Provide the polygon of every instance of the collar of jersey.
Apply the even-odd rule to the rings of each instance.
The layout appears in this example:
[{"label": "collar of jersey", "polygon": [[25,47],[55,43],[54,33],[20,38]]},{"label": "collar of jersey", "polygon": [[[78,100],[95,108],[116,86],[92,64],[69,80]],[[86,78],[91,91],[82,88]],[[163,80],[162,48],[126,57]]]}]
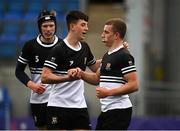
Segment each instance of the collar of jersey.
[{"label": "collar of jersey", "polygon": [[120,46],[117,48],[111,51],[108,51],[108,55],[109,55],[115,52],[124,47],[122,44],[121,46]]},{"label": "collar of jersey", "polygon": [[40,39],[40,35],[38,35],[36,39],[38,43],[39,44],[44,47],[51,47],[55,45],[58,41],[58,38],[55,34],[55,38],[53,43],[51,44],[43,44]]},{"label": "collar of jersey", "polygon": [[71,46],[67,40],[68,39],[65,39],[63,40],[66,45],[71,49],[75,51],[79,51],[81,48],[82,47],[80,42],[78,42],[79,46],[79,48],[75,48]]}]

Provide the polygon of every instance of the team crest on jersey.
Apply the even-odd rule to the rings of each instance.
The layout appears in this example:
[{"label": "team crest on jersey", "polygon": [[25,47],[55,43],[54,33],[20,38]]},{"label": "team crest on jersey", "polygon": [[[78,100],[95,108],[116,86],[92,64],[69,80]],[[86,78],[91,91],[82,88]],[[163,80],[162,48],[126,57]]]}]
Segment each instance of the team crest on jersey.
[{"label": "team crest on jersey", "polygon": [[58,118],[56,117],[52,117],[51,125],[52,124],[57,124],[58,122]]},{"label": "team crest on jersey", "polygon": [[132,61],[128,61],[129,65],[133,65],[133,62]]},{"label": "team crest on jersey", "polygon": [[111,69],[111,63],[107,63],[105,69],[108,71],[112,70]]},{"label": "team crest on jersey", "polygon": [[55,62],[55,57],[52,57],[51,60],[51,62]]}]

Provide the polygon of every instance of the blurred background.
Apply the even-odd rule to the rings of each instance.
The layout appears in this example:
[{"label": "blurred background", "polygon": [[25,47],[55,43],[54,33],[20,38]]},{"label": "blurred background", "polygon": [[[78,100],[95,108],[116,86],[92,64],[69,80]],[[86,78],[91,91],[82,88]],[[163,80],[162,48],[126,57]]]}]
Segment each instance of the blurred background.
[{"label": "blurred background", "polygon": [[[57,20],[58,22],[57,35],[63,39],[67,33],[65,21],[65,16],[68,11],[73,10],[81,10],[90,16],[89,25],[89,32],[86,39],[93,52],[97,59],[101,58],[106,51],[106,48],[101,41],[101,33],[103,29],[104,23],[107,19],[114,17],[122,17],[127,22],[128,28],[126,40],[129,44],[129,49],[135,58],[140,84],[140,90],[137,92],[130,95],[133,105],[133,116],[129,130],[143,130],[154,129],[169,130],[180,129],[180,62],[179,63],[180,57],[180,14],[178,13],[180,10],[180,0],[25,0],[0,0],[0,129],[16,130],[21,129],[35,129],[30,113],[29,102],[30,90],[17,80],[14,75],[17,58],[25,41],[37,36],[38,32],[37,21],[37,16],[42,9],[57,10]],[[95,95],[95,87],[86,83],[85,93],[87,100],[93,128],[95,127],[97,117],[100,112],[100,106],[99,101]],[[28,68],[26,73],[29,73]]]}]

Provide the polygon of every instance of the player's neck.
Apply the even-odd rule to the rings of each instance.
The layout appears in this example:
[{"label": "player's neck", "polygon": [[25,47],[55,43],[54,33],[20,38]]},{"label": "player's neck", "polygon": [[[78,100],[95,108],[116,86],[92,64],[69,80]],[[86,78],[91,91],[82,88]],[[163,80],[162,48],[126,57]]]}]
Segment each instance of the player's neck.
[{"label": "player's neck", "polygon": [[114,41],[114,43],[112,45],[109,49],[110,52],[122,46],[123,46],[123,41],[121,40],[117,40],[119,41]]},{"label": "player's neck", "polygon": [[69,35],[65,38],[71,46],[75,48],[79,48],[79,41],[73,36],[69,34],[67,34]]},{"label": "player's neck", "polygon": [[45,43],[53,43],[55,38],[54,36],[51,38],[44,38],[41,34],[40,39],[41,41]]}]

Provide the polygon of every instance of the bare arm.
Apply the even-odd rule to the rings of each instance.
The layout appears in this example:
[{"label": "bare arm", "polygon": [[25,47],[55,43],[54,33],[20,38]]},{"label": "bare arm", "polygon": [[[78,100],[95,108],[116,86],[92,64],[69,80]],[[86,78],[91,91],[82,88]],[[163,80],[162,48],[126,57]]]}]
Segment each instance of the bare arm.
[{"label": "bare arm", "polygon": [[80,73],[81,79],[82,79],[88,83],[90,84],[97,85],[99,84],[100,73],[100,69],[99,68],[96,72],[96,73],[81,71]]},{"label": "bare arm", "polygon": [[138,83],[137,76],[136,72],[133,72],[126,74],[124,77],[127,82],[127,83],[120,87],[115,88],[111,89],[110,90],[102,87],[97,87],[96,89],[97,97],[102,98],[109,96],[124,95],[132,93],[138,90]]},{"label": "bare arm", "polygon": [[99,84],[100,70],[98,69],[96,73],[90,72],[88,72],[84,71],[77,67],[77,68],[72,69],[68,70],[68,74],[70,77],[82,79],[86,82],[94,85],[98,85]]},{"label": "bare arm", "polygon": [[67,75],[61,76],[54,74],[52,69],[51,68],[43,67],[43,69],[41,79],[42,83],[51,84],[58,84],[58,83],[70,81],[74,80],[76,80]]},{"label": "bare arm", "polygon": [[93,65],[89,66],[89,67],[92,72],[96,72],[100,67],[100,66],[102,59],[99,59],[95,61],[97,62]]}]

